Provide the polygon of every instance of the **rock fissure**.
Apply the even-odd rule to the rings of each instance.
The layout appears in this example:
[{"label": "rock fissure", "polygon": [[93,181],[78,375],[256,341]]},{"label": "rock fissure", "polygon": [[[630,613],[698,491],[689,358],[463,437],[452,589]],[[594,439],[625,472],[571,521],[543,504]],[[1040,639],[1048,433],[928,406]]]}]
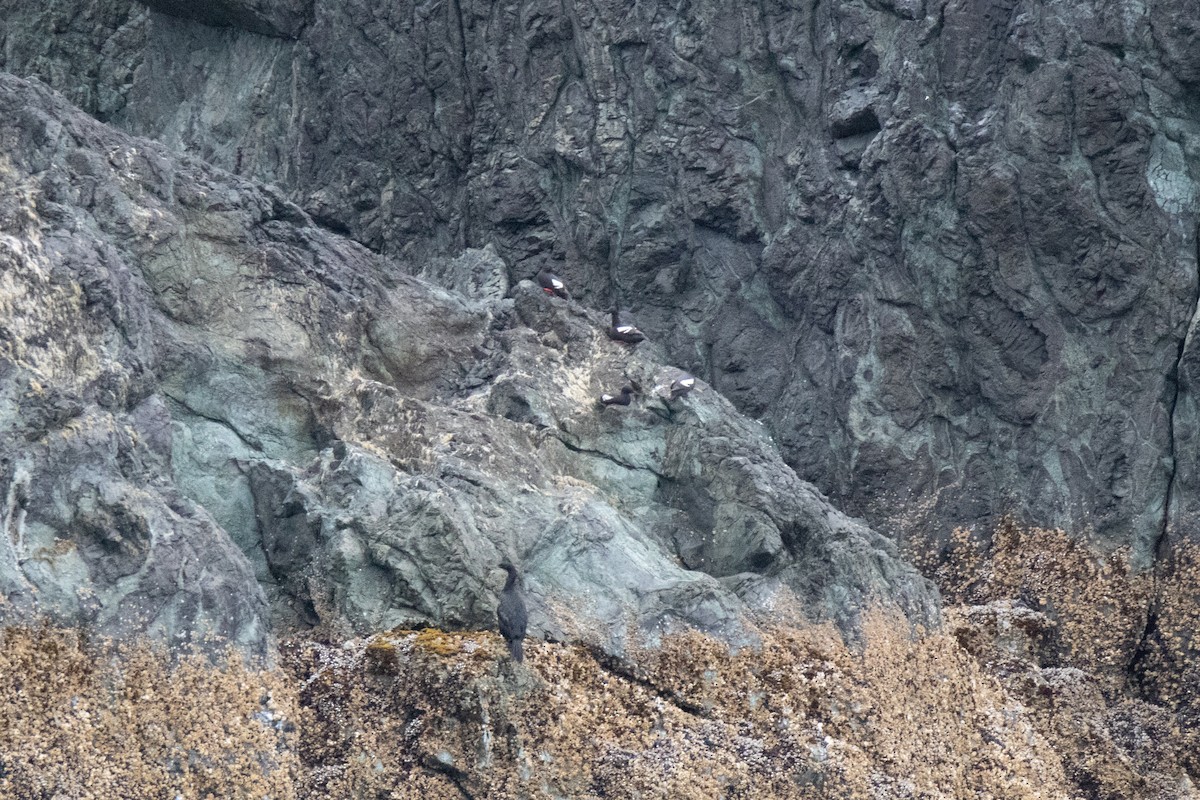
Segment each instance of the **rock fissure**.
[{"label": "rock fissure", "polygon": [[624,167],[615,179],[617,183],[610,196],[608,210],[613,228],[610,238],[610,249],[608,263],[609,294],[614,305],[630,302],[622,288],[620,269],[629,224],[630,202],[637,156],[638,137],[632,120],[637,119],[634,107],[635,94],[633,80],[622,57],[623,51],[619,45],[614,45],[609,48],[614,80],[619,83],[623,79],[628,96],[627,118],[623,135],[627,140],[627,158]]},{"label": "rock fissure", "polygon": [[675,691],[657,685],[649,679],[639,674],[636,669],[624,663],[618,658],[594,648],[588,648],[597,665],[606,672],[645,688],[680,710],[692,716],[704,719],[712,718],[711,712],[704,707],[690,701]]},{"label": "rock fissure", "polygon": [[260,453],[264,450],[260,441],[253,437],[249,437],[242,432],[234,425],[227,420],[201,412],[181,398],[164,390],[164,395],[196,418],[202,419],[219,425],[227,429],[231,432],[250,449]]},{"label": "rock fissure", "polygon": [[1184,362],[1192,342],[1192,333],[1195,328],[1200,311],[1200,225],[1195,229],[1195,254],[1196,273],[1193,277],[1194,285],[1187,327],[1181,340],[1169,376],[1172,387],[1168,408],[1168,457],[1171,465],[1168,477],[1163,504],[1164,509],[1160,530],[1153,549],[1156,564],[1168,539],[1173,497],[1178,470],[1178,459],[1176,429],[1177,423],[1176,416],[1185,377],[1184,372]]},{"label": "rock fissure", "polygon": [[465,800],[475,800],[474,796],[464,785],[469,776],[463,771],[451,765],[440,761],[434,756],[426,756],[421,760],[420,764],[423,769],[444,776],[461,794]]},{"label": "rock fissure", "polygon": [[673,481],[670,477],[647,466],[639,466],[623,460],[609,453],[584,447],[573,443],[563,436],[555,433],[554,438],[561,443],[569,450],[575,453],[598,457],[609,461],[621,467],[629,470],[649,472],[662,481]]},{"label": "rock fissure", "polygon": [[1149,655],[1149,642],[1156,632],[1160,601],[1161,578],[1170,538],[1173,501],[1179,468],[1176,418],[1184,380],[1184,364],[1192,339],[1192,334],[1200,312],[1200,226],[1196,227],[1195,259],[1196,267],[1195,283],[1187,327],[1181,340],[1169,377],[1172,387],[1167,416],[1168,456],[1170,468],[1167,478],[1163,502],[1163,512],[1160,527],[1151,552],[1152,558],[1150,601],[1143,627],[1136,645],[1131,652],[1126,672],[1130,677],[1138,672],[1140,662]]}]

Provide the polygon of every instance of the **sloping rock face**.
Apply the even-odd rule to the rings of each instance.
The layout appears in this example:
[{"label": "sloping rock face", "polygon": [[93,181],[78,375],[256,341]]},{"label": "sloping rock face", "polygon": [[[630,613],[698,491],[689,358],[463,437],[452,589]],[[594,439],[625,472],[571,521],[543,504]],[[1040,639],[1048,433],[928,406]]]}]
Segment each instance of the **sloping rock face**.
[{"label": "sloping rock face", "polygon": [[[679,374],[650,343],[634,349],[604,336],[605,316],[545,294],[526,280],[509,290],[506,265],[491,249],[428,262],[420,268],[469,293],[455,293],[408,274],[417,271],[321,228],[282,194],[97,123],[43,85],[0,74],[0,326],[0,574],[6,620],[46,615],[103,631],[203,640],[209,633],[260,650],[269,632],[310,627],[351,634],[402,626],[491,627],[504,557],[524,566],[534,635],[579,640],[611,653],[684,627],[699,628],[738,644],[756,641],[755,618],[832,620],[850,632],[866,605],[898,605],[915,624],[937,620],[937,592],[897,555],[893,542],[839,512],[786,465],[767,433],[707,385],[673,401],[665,388]],[[643,391],[631,407],[602,409],[596,398],[630,381]]]},{"label": "sloping rock face", "polygon": [[628,4],[596,2],[299,3],[235,0],[143,6],[130,0],[29,4],[5,0],[3,67],[19,74],[35,72],[92,113],[238,172],[273,181],[314,219],[382,253],[409,257],[413,264],[493,244],[516,280],[549,263],[596,308],[622,297],[677,364],[696,372],[772,431],[789,463],[840,503],[876,522],[974,524],[1011,511],[1044,525],[1091,528],[1110,546],[1127,543],[1146,564],[1169,523],[1182,533],[1194,528],[1196,401],[1191,390],[1192,339],[1185,339],[1197,300],[1197,32],[1184,0],[1067,3],[1012,0],[885,0],[881,2]]}]

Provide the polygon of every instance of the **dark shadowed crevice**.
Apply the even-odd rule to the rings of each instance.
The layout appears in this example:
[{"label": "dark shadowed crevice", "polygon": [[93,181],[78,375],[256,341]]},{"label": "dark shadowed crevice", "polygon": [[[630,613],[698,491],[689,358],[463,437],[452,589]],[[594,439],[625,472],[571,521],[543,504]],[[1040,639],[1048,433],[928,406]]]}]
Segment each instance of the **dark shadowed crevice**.
[{"label": "dark shadowed crevice", "polygon": [[463,785],[469,776],[464,771],[442,762],[434,758],[426,757],[421,760],[420,766],[428,771],[442,775],[450,781],[466,800],[475,800],[474,795]]},{"label": "dark shadowed crevice", "polygon": [[[353,237],[353,233],[349,226],[342,220],[326,214],[314,212],[311,208],[306,211],[315,225],[339,236],[350,238],[367,249],[372,250],[371,246]],[[378,252],[377,248],[372,252]]]},{"label": "dark shadowed crevice", "polygon": [[264,13],[227,0],[203,3],[183,2],[179,0],[140,0],[153,10],[170,16],[220,28],[231,28],[268,37],[294,41],[311,21],[313,10],[311,2],[301,13],[299,9],[281,9],[276,13]]},{"label": "dark shadowed crevice", "polygon": [[674,690],[656,685],[653,681],[639,674],[636,667],[628,664],[592,645],[585,645],[589,653],[601,669],[618,677],[643,687],[685,713],[695,717],[710,719],[713,715],[702,706],[692,702]]},{"label": "dark shadowed crevice", "polygon": [[572,452],[600,457],[628,470],[649,472],[662,481],[672,481],[669,477],[662,474],[649,467],[635,465],[621,460],[610,454],[597,450],[585,448],[571,443],[561,436],[555,435],[556,439]]},{"label": "dark shadowed crevice", "polygon": [[849,111],[831,123],[831,133],[834,139],[844,139],[867,135],[873,135],[881,130],[881,124],[877,114],[871,106],[865,105]]},{"label": "dark shadowed crevice", "polygon": [[244,433],[227,420],[203,413],[190,405],[181,398],[164,391],[164,396],[193,416],[219,425],[229,430],[244,444],[252,450],[261,453],[264,449],[262,442],[252,435]]},{"label": "dark shadowed crevice", "polygon": [[1152,655],[1154,641],[1160,637],[1158,624],[1159,614],[1157,607],[1157,565],[1156,563],[1155,587],[1156,591],[1152,597],[1144,628],[1138,642],[1132,651],[1129,662],[1125,672],[1126,680],[1134,686],[1145,686],[1146,670],[1143,666]]},{"label": "dark shadowed crevice", "polygon": [[627,101],[625,127],[626,151],[626,164],[617,177],[617,183],[609,200],[608,219],[604,222],[610,231],[610,245],[608,255],[608,283],[613,304],[622,306],[630,302],[623,287],[620,269],[622,256],[629,227],[630,206],[639,144],[637,129],[638,118],[633,74],[626,63],[624,54],[636,49],[644,60],[645,44],[615,44],[610,47],[615,83],[624,83],[627,91]]},{"label": "dark shadowed crevice", "polygon": [[1163,505],[1163,513],[1160,530],[1153,549],[1156,569],[1165,548],[1172,510],[1171,506],[1178,466],[1178,458],[1176,438],[1176,416],[1183,378],[1182,365],[1190,345],[1192,326],[1200,310],[1200,225],[1196,231],[1195,255],[1197,272],[1191,300],[1191,312],[1188,318],[1188,326],[1180,342],[1173,367],[1168,377],[1172,388],[1168,410],[1168,454],[1171,467],[1168,477]]},{"label": "dark shadowed crevice", "polygon": [[[1180,343],[1176,359],[1168,378],[1172,388],[1168,404],[1168,433],[1167,452],[1170,468],[1166,483],[1162,517],[1159,530],[1152,549],[1155,568],[1163,555],[1170,525],[1172,497],[1178,468],[1175,428],[1175,418],[1180,392],[1180,366],[1186,350],[1188,338],[1186,334]],[[1196,312],[1195,306],[1193,306],[1193,319]]]}]

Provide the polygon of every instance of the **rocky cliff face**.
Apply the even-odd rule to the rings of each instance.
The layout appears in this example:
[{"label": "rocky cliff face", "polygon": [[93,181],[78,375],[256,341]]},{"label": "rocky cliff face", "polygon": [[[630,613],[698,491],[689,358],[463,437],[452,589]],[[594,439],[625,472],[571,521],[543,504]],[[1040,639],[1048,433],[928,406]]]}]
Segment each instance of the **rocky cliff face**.
[{"label": "rocky cliff face", "polygon": [[97,1],[4,5],[4,69],[37,74],[97,116],[239,173],[274,182],[318,223],[410,264],[493,244],[516,280],[550,263],[596,308],[622,297],[678,365],[696,372],[772,431],[790,465],[847,508],[877,523],[914,524],[909,508],[933,505],[946,530],[1009,513],[1098,533],[1110,547],[1128,542],[1146,564],[1167,527],[1190,531],[1196,468],[1188,446],[1198,425],[1187,337],[1197,300],[1197,31],[1183,2],[1026,3],[1019,0],[887,0],[881,2],[636,5],[576,2],[381,4],[357,0],[337,5],[239,0],[196,3]]},{"label": "rocky cliff face", "polygon": [[[768,435],[707,385],[675,400],[663,390],[681,372],[662,363],[660,349],[613,342],[603,333],[605,317],[521,282],[509,293],[506,264],[490,249],[427,264],[424,270],[464,289],[456,294],[409,275],[409,268],[322,228],[278,193],[99,124],[40,85],[0,75],[3,205],[4,437],[3,569],[7,617],[48,615],[108,632],[144,632],[196,640],[211,632],[260,649],[269,630],[375,631],[396,626],[485,627],[492,625],[501,558],[515,559],[526,568],[537,636],[589,642],[610,652],[687,624],[739,643],[755,640],[754,616],[796,613],[853,628],[860,609],[878,602],[900,605],[918,623],[937,619],[936,591],[896,554],[895,544],[839,512],[784,464]],[[628,407],[601,408],[598,396],[631,381],[643,393]]]},{"label": "rocky cliff face", "polygon": [[[272,652],[271,635],[300,630],[335,641],[394,627],[489,628],[505,556],[525,565],[534,637],[586,644],[533,648],[531,673],[507,688],[595,725],[595,707],[569,709],[562,692],[605,693],[615,664],[628,716],[587,757],[594,792],[611,794],[624,764],[647,786],[698,786],[696,772],[657,773],[656,752],[697,754],[696,736],[720,742],[723,784],[762,793],[777,768],[791,770],[802,795],[848,779],[856,796],[908,796],[907,767],[866,773],[847,767],[917,759],[864,731],[975,743],[920,779],[945,795],[1020,794],[1033,782],[1065,796],[1193,796],[1197,608],[1195,325],[1197,298],[1198,33],[1183,2],[1026,3],[1015,0],[896,0],[809,4],[367,3],[0,0],[0,69],[0,94],[0,614],[7,623],[48,617],[89,630]],[[508,791],[539,737],[540,716],[487,717],[503,675],[477,636],[433,633],[352,640],[340,651],[305,640],[285,653],[313,737],[335,742],[350,718],[388,742],[402,714],[429,710],[405,688],[416,680],[445,688],[449,727],[413,737],[376,770],[374,746],[300,750],[309,790],[343,774],[374,788],[417,770],[441,791]],[[896,658],[838,650],[848,684],[760,714],[754,688],[781,676],[704,638],[683,657],[641,649],[695,629],[766,655],[801,622],[828,620],[857,637],[864,607],[893,605],[913,624],[937,620],[937,592],[898,556],[896,544],[833,506],[894,532],[953,603],[950,632],[908,643],[883,630]],[[930,667],[914,695],[940,720],[936,731],[888,715],[914,662]],[[651,341],[632,349],[605,338],[603,307],[629,305]],[[578,302],[549,298],[526,280],[547,265],[566,278]],[[682,703],[668,736],[639,737],[661,702]],[[690,397],[670,401],[664,389],[684,368],[704,378]],[[633,406],[599,409],[598,394],[637,385]],[[943,710],[957,691],[978,701],[972,722]],[[785,746],[771,737],[793,722],[806,733]],[[364,685],[394,700],[380,717]],[[495,772],[488,742],[509,735]],[[823,764],[831,742],[854,758]],[[279,747],[273,722],[255,746]],[[177,757],[155,761],[169,785]],[[254,705],[238,677],[237,708]],[[987,750],[986,769],[959,769]],[[1018,525],[1022,516],[1067,532]]]}]

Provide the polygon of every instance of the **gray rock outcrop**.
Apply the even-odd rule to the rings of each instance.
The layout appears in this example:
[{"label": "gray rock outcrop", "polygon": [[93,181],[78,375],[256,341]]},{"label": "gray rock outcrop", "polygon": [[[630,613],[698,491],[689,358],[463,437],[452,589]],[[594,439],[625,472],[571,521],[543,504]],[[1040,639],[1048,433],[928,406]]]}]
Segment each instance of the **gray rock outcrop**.
[{"label": "gray rock outcrop", "polygon": [[[840,513],[784,463],[768,433],[708,386],[671,401],[663,390],[678,373],[651,342],[634,349],[605,337],[606,314],[545,295],[528,280],[509,289],[504,262],[488,248],[414,266],[383,256],[321,227],[280,192],[100,124],[40,83],[0,74],[0,454],[0,570],[7,620],[43,614],[118,634],[142,631],[198,642],[210,634],[261,650],[269,633],[319,626],[335,632],[365,632],[400,626],[491,627],[504,557],[523,565],[533,635],[581,640],[618,653],[628,641],[691,625],[736,642],[754,641],[756,619],[830,619],[851,631],[862,608],[877,603],[899,606],[915,624],[937,620],[937,595],[884,537]],[[643,389],[633,406],[601,410],[601,390],[628,379]],[[462,291],[449,291],[408,274],[424,270]]]}]

